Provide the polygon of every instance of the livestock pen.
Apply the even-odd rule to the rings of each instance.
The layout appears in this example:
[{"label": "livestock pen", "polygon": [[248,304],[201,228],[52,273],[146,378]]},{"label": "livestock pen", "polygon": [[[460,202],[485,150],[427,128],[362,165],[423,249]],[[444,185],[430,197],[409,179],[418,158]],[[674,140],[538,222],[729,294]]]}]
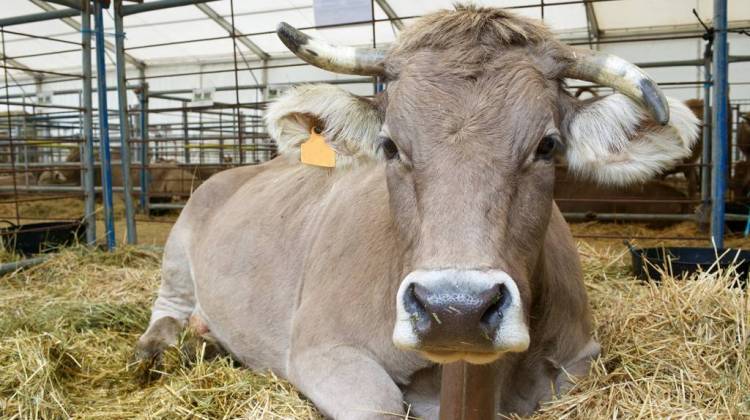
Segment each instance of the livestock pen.
[{"label": "livestock pen", "polygon": [[[0,229],[0,297],[0,414],[9,418],[124,417],[173,418],[323,418],[314,405],[289,383],[270,372],[250,372],[226,357],[217,357],[188,334],[166,356],[160,372],[149,371],[132,360],[133,345],[148,324],[150,309],[159,285],[162,246],[191,193],[217,172],[272,161],[279,151],[264,122],[265,108],[289,88],[302,83],[330,83],[371,100],[388,87],[381,78],[333,74],[310,65],[288,52],[274,34],[277,22],[288,21],[308,33],[343,45],[387,47],[415,19],[451,2],[353,1],[352,11],[334,19],[325,1],[148,0],[138,1],[21,0],[0,10],[0,57],[4,79],[0,80]],[[621,55],[653,75],[665,92],[680,100],[702,100],[695,112],[703,122],[701,141],[690,157],[662,177],[634,187],[608,188],[572,178],[563,161],[557,162],[556,201],[569,222],[581,256],[598,339],[605,350],[592,366],[592,375],[577,382],[571,393],[542,406],[534,418],[750,417],[750,298],[740,285],[747,277],[731,267],[678,279],[667,274],[659,285],[634,279],[625,239],[639,246],[712,246],[748,249],[750,242],[744,234],[750,212],[750,119],[750,5],[728,1],[727,30],[728,44],[716,43],[712,1],[669,0],[658,6],[639,0],[481,0],[480,5],[503,7],[545,21],[565,43]],[[53,221],[76,233],[81,244],[36,258],[13,250],[16,226]],[[586,98],[612,94],[613,88],[569,80],[568,93]],[[654,6],[654,16],[637,18],[632,11]]]}]

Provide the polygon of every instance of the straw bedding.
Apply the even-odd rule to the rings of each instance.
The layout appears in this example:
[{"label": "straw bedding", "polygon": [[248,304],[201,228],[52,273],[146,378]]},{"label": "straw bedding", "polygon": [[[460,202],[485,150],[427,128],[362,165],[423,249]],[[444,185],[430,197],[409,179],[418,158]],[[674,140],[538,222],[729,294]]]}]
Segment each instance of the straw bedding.
[{"label": "straw bedding", "polygon": [[[269,373],[252,373],[223,358],[205,362],[199,347],[195,359],[175,350],[167,355],[160,375],[147,375],[130,361],[133,344],[146,325],[159,277],[159,254],[128,247],[111,254],[80,249],[66,250],[42,265],[0,278],[0,418],[133,418],[320,418],[314,407],[289,384]],[[579,381],[571,393],[544,406],[534,418],[630,418],[645,417],[736,418],[750,415],[750,300],[743,290],[726,286],[737,280],[733,272],[697,275],[693,282],[668,279],[660,286],[642,285],[631,278],[622,248],[593,247],[583,242],[579,245],[597,326],[596,334],[606,352],[594,365],[591,377]]]}]

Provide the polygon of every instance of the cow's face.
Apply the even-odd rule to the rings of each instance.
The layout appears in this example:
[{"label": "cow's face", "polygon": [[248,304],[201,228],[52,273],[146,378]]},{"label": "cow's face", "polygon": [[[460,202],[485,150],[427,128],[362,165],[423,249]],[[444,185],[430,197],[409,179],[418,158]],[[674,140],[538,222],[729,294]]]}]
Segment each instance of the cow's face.
[{"label": "cow's face", "polygon": [[[375,106],[329,86],[317,90],[308,86],[294,90],[268,111],[269,132],[280,140],[281,152],[288,152],[310,133],[304,118],[313,114],[324,126],[326,139],[338,152],[354,158],[384,162],[392,216],[405,252],[405,272],[395,300],[397,315],[392,341],[399,347],[417,351],[433,361],[446,362],[463,359],[473,363],[488,363],[508,352],[526,351],[530,340],[528,313],[541,270],[541,257],[553,208],[554,158],[560,155],[574,172],[609,184],[643,181],[686,156],[696,136],[696,121],[690,110],[675,101],[668,104],[652,81],[631,65],[617,58],[596,56],[579,60],[565,47],[553,41],[536,24],[488,9],[466,9],[427,17],[426,22],[401,36],[406,38],[386,55],[350,49],[331,58],[333,49],[282,25],[279,35],[300,57],[324,68],[335,69],[345,66],[349,73],[370,74],[382,71],[390,83]],[[590,101],[578,101],[561,90],[563,77],[588,75],[596,82],[608,83],[624,93]],[[493,36],[506,39],[501,47],[487,44]],[[447,33],[461,26],[465,40]],[[670,126],[655,124],[648,114],[664,123],[672,113]],[[490,25],[497,25],[486,32],[471,25]],[[610,80],[617,71],[624,80]]]},{"label": "cow's face", "polygon": [[502,352],[526,350],[529,343],[527,314],[531,300],[530,279],[534,274],[552,208],[554,177],[554,158],[564,147],[560,126],[561,114],[558,104],[559,83],[544,76],[537,63],[521,51],[487,62],[485,71],[472,68],[463,73],[451,53],[430,52],[412,54],[402,65],[397,78],[389,84],[384,100],[385,120],[379,140],[386,160],[387,181],[392,211],[403,241],[411,245],[411,260],[406,264],[412,271],[402,280],[397,299],[398,319],[393,338],[398,346],[418,349],[432,359],[443,361],[461,358],[474,362],[492,361]]}]

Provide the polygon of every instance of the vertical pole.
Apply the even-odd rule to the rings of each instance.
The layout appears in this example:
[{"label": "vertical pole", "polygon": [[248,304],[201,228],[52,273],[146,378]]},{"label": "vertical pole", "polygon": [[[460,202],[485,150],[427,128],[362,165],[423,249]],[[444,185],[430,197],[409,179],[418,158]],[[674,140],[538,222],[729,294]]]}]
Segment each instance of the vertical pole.
[{"label": "vertical pole", "polygon": [[[374,13],[375,9],[374,4],[374,0],[371,0],[371,20],[372,42],[372,46],[374,50],[377,46],[376,37],[376,26]],[[373,76],[373,94],[375,95],[379,92],[378,88],[379,80],[378,76]]]},{"label": "vertical pole", "polygon": [[122,9],[122,0],[115,0],[114,14],[116,46],[116,65],[119,118],[120,122],[119,127],[121,167],[123,187],[123,197],[125,204],[125,213],[127,233],[127,244],[137,244],[137,235],[135,223],[130,166],[130,152],[127,107],[127,92],[124,50],[124,35]]},{"label": "vertical pole", "polygon": [[739,130],[741,122],[740,105],[738,104],[730,108],[730,115],[729,120],[731,120],[732,112],[735,112],[734,116],[734,120],[729,129],[731,139],[730,144],[733,158],[730,164],[730,181],[735,175],[734,169],[735,171],[736,166],[735,162],[739,162],[742,160],[742,156],[738,142]]},{"label": "vertical pole", "polygon": [[495,380],[495,372],[491,365],[474,365],[460,361],[442,366],[440,401],[440,420],[472,420],[476,419],[489,420],[496,419]]},{"label": "vertical pole", "polygon": [[112,180],[110,156],[110,147],[108,113],[105,56],[103,15],[102,1],[98,0],[95,3],[95,28],[97,79],[97,86],[100,139],[100,155],[105,227],[105,232],[108,250],[112,250],[116,246],[112,194]]},{"label": "vertical pole", "polygon": [[[15,146],[13,136],[13,121],[10,102],[8,100],[6,110],[7,114],[6,117],[7,123],[11,171],[13,190],[13,198],[16,224],[19,225],[21,220],[20,215],[18,189],[17,181],[16,158]],[[2,46],[2,58],[4,78],[4,88],[6,95],[10,94],[7,63],[8,57],[6,46],[4,28],[0,27],[0,34]],[[19,137],[23,138],[26,133],[20,132]],[[33,115],[36,115],[35,110]]]},{"label": "vertical pole", "polygon": [[704,232],[708,229],[711,204],[711,160],[712,116],[711,107],[712,64],[713,48],[712,50],[713,39],[707,41],[704,52],[704,95],[702,143],[701,189],[701,217],[699,222],[701,225],[701,231]]},{"label": "vertical pole", "polygon": [[83,81],[83,96],[84,116],[83,120],[84,138],[82,162],[84,168],[83,181],[85,200],[86,243],[91,247],[96,244],[96,202],[94,156],[92,89],[91,37],[90,1],[86,0],[83,4],[81,20]]},{"label": "vertical pole", "polygon": [[728,67],[727,22],[727,0],[714,0],[714,74],[713,109],[713,178],[713,200],[711,234],[717,248],[723,248],[725,205],[725,197],[728,159],[727,128]]},{"label": "vertical pole", "polygon": [[[230,0],[231,22],[232,29],[231,36],[233,44],[234,81],[235,81],[235,108],[238,124],[241,120],[240,109],[239,84],[239,76],[237,56],[238,51],[237,42],[237,32],[235,24],[234,4],[234,0]],[[245,158],[243,146],[243,142],[242,127],[238,127],[238,139],[237,137],[239,152],[239,161],[240,165],[245,164]]]},{"label": "vertical pole", "polygon": [[224,134],[223,119],[224,113],[220,111],[219,118],[219,165],[224,165],[225,158],[224,153]]},{"label": "vertical pole", "polygon": [[182,108],[183,106],[182,116],[183,134],[184,152],[183,150],[184,156],[184,160],[186,164],[191,164],[191,158],[189,144],[189,134],[188,119],[187,106],[183,101]]},{"label": "vertical pole", "polygon": [[141,191],[140,198],[140,205],[143,213],[149,214],[149,181],[147,167],[149,163],[148,150],[149,133],[148,126],[148,114],[149,110],[148,85],[144,80],[141,85],[139,94],[140,108],[141,145],[140,152],[140,160],[141,164],[140,173],[140,187]]}]

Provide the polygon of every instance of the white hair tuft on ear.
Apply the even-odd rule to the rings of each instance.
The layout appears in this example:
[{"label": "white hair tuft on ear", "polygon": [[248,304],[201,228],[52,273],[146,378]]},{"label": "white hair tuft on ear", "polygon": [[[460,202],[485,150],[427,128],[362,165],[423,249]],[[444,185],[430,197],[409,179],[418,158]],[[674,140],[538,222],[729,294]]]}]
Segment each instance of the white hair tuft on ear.
[{"label": "white hair tuft on ear", "polygon": [[583,107],[577,112],[568,126],[568,144],[566,157],[569,169],[574,173],[585,176],[605,185],[625,185],[645,181],[673,167],[690,155],[699,133],[699,121],[686,105],[669,97],[671,119],[668,125],[662,126],[650,121],[646,110],[622,94],[614,94]]},{"label": "white hair tuft on ear", "polygon": [[323,124],[323,135],[327,142],[337,153],[337,166],[344,166],[360,159],[371,159],[378,155],[377,138],[382,124],[380,115],[374,105],[365,99],[356,96],[336,86],[325,84],[308,84],[294,87],[285,92],[280,98],[269,106],[265,118],[269,134],[278,144],[279,153],[298,160],[301,143],[309,138],[314,118]]}]

